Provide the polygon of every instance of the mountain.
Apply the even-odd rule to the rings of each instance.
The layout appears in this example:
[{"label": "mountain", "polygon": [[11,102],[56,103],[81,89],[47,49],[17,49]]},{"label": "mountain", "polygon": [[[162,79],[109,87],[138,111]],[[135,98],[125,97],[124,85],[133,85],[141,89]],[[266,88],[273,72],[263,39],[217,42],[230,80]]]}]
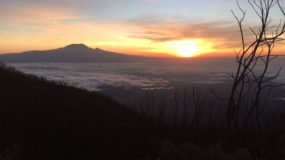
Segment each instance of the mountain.
[{"label": "mountain", "polygon": [[70,63],[75,62],[73,63],[79,62],[77,63],[88,62],[127,62],[140,61],[148,58],[127,55],[106,51],[98,48],[94,49],[90,48],[83,44],[72,44],[65,47],[61,48],[43,51],[29,51],[20,53],[16,53],[6,54],[0,55],[0,61],[7,62],[65,62]]},{"label": "mountain", "polygon": [[25,160],[65,160],[63,159],[74,160],[82,159],[86,160],[97,159],[105,160],[122,159],[126,160],[147,159],[153,151],[156,140],[152,138],[154,133],[146,121],[131,110],[109,98],[101,95],[97,93],[71,87],[61,83],[58,83],[33,76],[24,74],[13,69],[0,65],[0,160],[14,160],[18,159]]}]

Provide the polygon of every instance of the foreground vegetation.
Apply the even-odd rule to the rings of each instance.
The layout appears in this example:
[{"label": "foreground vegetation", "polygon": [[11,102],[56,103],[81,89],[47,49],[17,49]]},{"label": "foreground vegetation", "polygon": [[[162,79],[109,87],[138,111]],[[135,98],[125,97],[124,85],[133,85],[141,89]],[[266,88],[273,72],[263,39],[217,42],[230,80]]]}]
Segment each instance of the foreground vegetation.
[{"label": "foreground vegetation", "polygon": [[109,98],[95,93],[71,87],[64,84],[50,81],[21,73],[11,68],[5,67],[3,64],[0,68],[0,98],[1,102],[0,107],[0,147],[2,157],[9,157],[15,153],[19,159],[50,159],[116,159],[140,159],[151,156],[157,148],[157,139],[155,132],[149,123],[138,116],[135,112],[128,109]]},{"label": "foreground vegetation", "polygon": [[33,76],[24,74],[2,64],[0,68],[0,96],[1,100],[0,113],[0,158],[5,160],[10,159],[79,159],[144,159],[181,160],[192,159],[196,160],[221,159],[270,159],[279,160],[284,159],[285,139],[284,120],[280,113],[277,121],[268,121],[270,127],[258,131],[244,130],[237,132],[229,133],[221,119],[219,121],[202,110],[210,111],[203,98],[193,90],[193,94],[189,94],[194,100],[187,102],[187,108],[192,108],[193,114],[187,115],[187,121],[183,117],[183,112],[179,112],[178,116],[170,117],[171,122],[161,114],[154,114],[152,107],[156,107],[158,113],[162,113],[163,101],[153,103],[149,100],[145,100],[144,110],[133,110],[117,103],[110,98],[88,91],[71,87],[59,82],[54,82]]}]

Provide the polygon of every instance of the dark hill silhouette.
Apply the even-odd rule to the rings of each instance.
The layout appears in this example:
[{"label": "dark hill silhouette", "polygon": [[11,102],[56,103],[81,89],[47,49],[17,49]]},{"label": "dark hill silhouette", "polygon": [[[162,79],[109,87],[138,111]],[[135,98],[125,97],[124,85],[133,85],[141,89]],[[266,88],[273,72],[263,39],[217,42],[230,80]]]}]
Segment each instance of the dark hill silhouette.
[{"label": "dark hill silhouette", "polygon": [[[60,160],[67,159],[82,159],[86,160],[91,159],[141,159],[149,156],[155,146],[156,139],[148,124],[134,112],[128,109],[109,98],[92,92],[67,86],[57,82],[57,83],[33,76],[24,74],[1,65],[0,70],[0,152],[17,144],[18,147],[19,159],[36,160],[45,160],[56,159]],[[87,52],[93,50],[80,46],[70,46],[61,50],[64,50],[75,47],[81,50],[85,48]]]},{"label": "dark hill silhouette", "polygon": [[140,61],[148,58],[143,57],[133,56],[127,55],[106,51],[98,48],[94,49],[90,48],[83,44],[72,44],[65,47],[51,50],[41,51],[30,51],[19,53],[13,53],[0,55],[0,60],[4,62],[127,62]]}]

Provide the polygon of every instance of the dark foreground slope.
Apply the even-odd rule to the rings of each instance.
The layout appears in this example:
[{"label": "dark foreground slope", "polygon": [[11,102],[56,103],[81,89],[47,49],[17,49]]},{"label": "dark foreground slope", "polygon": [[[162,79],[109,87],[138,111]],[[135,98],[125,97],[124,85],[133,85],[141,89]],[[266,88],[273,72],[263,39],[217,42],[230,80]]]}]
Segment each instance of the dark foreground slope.
[{"label": "dark foreground slope", "polygon": [[23,74],[10,68],[0,66],[0,73],[0,151],[13,150],[12,154],[16,154],[21,159],[37,160],[74,159],[139,159],[149,157],[155,147],[155,138],[153,132],[134,112],[127,109],[115,102],[109,98],[83,90],[52,82],[32,76]]},{"label": "dark foreground slope", "polygon": [[[145,106],[138,104],[143,109],[140,114],[147,116],[150,122],[137,115],[134,111],[128,109],[109,98],[94,93],[38,78],[34,76],[26,75],[5,66],[0,66],[0,160],[14,160],[18,159],[29,160],[92,160],[96,159],[103,160],[138,160],[142,159],[181,160],[191,159],[196,160],[254,160],[258,159],[277,160],[284,160],[285,154],[285,115],[281,112],[277,115],[270,115],[266,124],[266,128],[256,131],[251,129],[234,132],[227,130],[222,123],[224,119],[214,114],[206,114],[200,120],[195,117],[195,113],[201,114],[199,103],[203,105],[203,101],[195,100],[198,104],[194,111],[193,121],[188,124],[179,123],[170,124],[162,123],[163,109],[160,116],[151,115],[153,109],[148,101]],[[160,110],[164,102],[163,98],[160,105],[156,106]],[[205,107],[217,107],[211,104]],[[210,111],[214,109],[206,108]]]}]

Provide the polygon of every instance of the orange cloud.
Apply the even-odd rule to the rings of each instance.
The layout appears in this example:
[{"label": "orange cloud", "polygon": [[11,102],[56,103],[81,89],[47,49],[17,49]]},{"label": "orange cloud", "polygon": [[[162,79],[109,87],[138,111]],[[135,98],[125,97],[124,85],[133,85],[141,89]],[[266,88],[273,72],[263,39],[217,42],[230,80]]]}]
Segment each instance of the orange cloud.
[{"label": "orange cloud", "polygon": [[50,6],[33,5],[27,6],[24,5],[22,6],[3,7],[0,11],[0,19],[3,21],[11,23],[40,23],[38,24],[45,23],[52,23],[57,22],[63,20],[79,19],[84,18],[75,12],[75,11],[63,8],[56,7]]},{"label": "orange cloud", "polygon": [[[241,37],[239,29],[234,19],[232,22],[226,21],[216,21],[186,20],[180,17],[176,18],[171,17],[166,18],[155,16],[147,16],[130,20],[129,23],[140,28],[139,32],[133,32],[130,37],[142,39],[149,40],[155,43],[165,43],[178,40],[182,41],[189,40],[203,40],[203,43],[207,42],[211,47],[207,51],[211,52],[215,55],[234,55],[234,49],[238,50],[241,46]],[[244,35],[246,40],[246,44],[252,42],[255,38],[254,34],[249,29],[251,23],[245,21],[244,26]],[[278,44],[274,51],[278,54],[284,52],[285,48]],[[251,26],[254,30],[258,32],[259,28],[255,25],[259,23],[254,23]]]},{"label": "orange cloud", "polygon": [[197,22],[193,21],[189,21],[179,19],[177,20],[173,18],[167,19],[169,20],[161,19],[158,17],[145,17],[141,18],[135,19],[128,21],[132,24],[141,28],[140,32],[133,33],[131,36],[134,37],[152,40],[153,41],[167,41],[181,39],[185,39],[200,38],[204,39],[225,40],[229,40],[234,41],[239,35],[238,28],[229,22],[224,21],[206,22],[197,21]]}]

